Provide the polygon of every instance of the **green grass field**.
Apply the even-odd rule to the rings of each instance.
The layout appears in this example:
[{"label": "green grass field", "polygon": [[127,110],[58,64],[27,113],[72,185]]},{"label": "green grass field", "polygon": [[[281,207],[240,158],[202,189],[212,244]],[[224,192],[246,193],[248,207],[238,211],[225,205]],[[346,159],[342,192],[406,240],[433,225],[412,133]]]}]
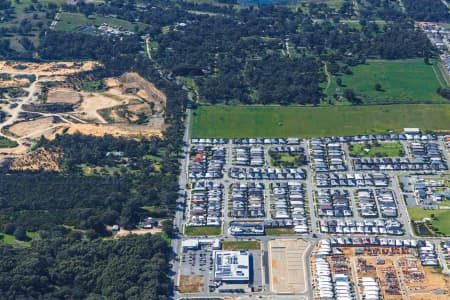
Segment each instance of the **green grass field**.
[{"label": "green grass field", "polygon": [[[397,157],[404,156],[404,150],[402,145],[398,142],[394,142],[390,143],[383,143],[379,145],[375,146],[362,144],[356,144],[352,145],[352,149],[350,152],[350,156],[367,157]],[[365,149],[370,149],[367,153]]]},{"label": "green grass field", "polygon": [[30,246],[32,241],[33,240],[37,240],[41,238],[37,232],[33,232],[27,231],[26,236],[30,239],[27,241],[20,241],[15,238],[14,235],[8,234],[1,232],[0,235],[3,237],[0,239],[0,243],[11,245]]},{"label": "green grass field", "polygon": [[297,137],[342,136],[385,132],[389,130],[399,131],[406,127],[417,127],[432,130],[450,130],[450,104],[427,105],[423,104],[400,104],[397,105],[345,106],[315,107],[285,106],[201,106],[194,111],[191,127],[193,137],[220,137],[227,138],[250,137]]},{"label": "green grass field", "polygon": [[265,234],[268,235],[291,235],[295,234],[294,230],[291,228],[265,228]]},{"label": "green grass field", "polygon": [[[445,85],[442,79],[436,60],[430,65],[425,64],[423,60],[418,59],[412,60],[386,61],[369,61],[365,64],[356,66],[351,68],[353,74],[349,75],[344,74],[339,76],[343,83],[342,87],[337,86],[335,77],[332,78],[333,83],[326,92],[330,98],[334,93],[341,94],[344,89],[349,88],[353,89],[358,97],[362,99],[364,103],[388,103],[393,101],[397,102],[418,103],[445,103],[447,100],[440,96],[435,90],[440,86]],[[374,88],[377,83],[381,85],[381,89],[379,92]]]},{"label": "green grass field", "polygon": [[114,18],[110,18],[94,15],[87,17],[82,14],[65,12],[60,14],[60,19],[55,27],[55,30],[64,30],[68,31],[73,30],[80,26],[98,26],[105,23],[111,26],[122,26],[126,30],[133,31],[136,24],[142,29],[145,25],[141,23],[134,24],[125,20]]},{"label": "green grass field", "polygon": [[[435,210],[425,210],[421,208],[408,208],[408,212],[411,220],[414,221],[421,221],[425,218],[429,218],[432,219],[431,224],[446,236],[450,236],[450,210],[445,209]],[[434,219],[430,217],[433,213]]]},{"label": "green grass field", "polygon": [[259,250],[260,248],[260,242],[258,241],[223,241],[222,244],[222,249],[225,250]]},{"label": "green grass field", "polygon": [[185,229],[185,235],[190,236],[213,236],[220,235],[221,231],[221,227],[213,226],[187,226]]}]

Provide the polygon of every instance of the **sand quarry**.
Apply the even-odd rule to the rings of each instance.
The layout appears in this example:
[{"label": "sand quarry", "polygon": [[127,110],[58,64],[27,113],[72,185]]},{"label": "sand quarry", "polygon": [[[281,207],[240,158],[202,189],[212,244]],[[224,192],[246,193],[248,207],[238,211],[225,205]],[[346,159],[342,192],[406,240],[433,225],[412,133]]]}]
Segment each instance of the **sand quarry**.
[{"label": "sand quarry", "polygon": [[[79,133],[89,135],[102,136],[108,134],[119,137],[138,138],[153,136],[162,136],[162,132],[165,128],[164,117],[167,98],[165,94],[160,91],[150,82],[135,73],[126,73],[118,77],[103,79],[104,89],[95,93],[82,90],[75,84],[71,84],[67,78],[81,72],[91,71],[97,68],[102,68],[101,64],[93,61],[37,63],[0,61],[0,73],[9,80],[0,80],[0,85],[22,89],[24,96],[11,99],[6,95],[5,103],[0,104],[0,108],[7,113],[7,118],[0,126],[0,134],[19,143],[16,148],[0,148],[0,158],[9,157],[18,157],[29,151],[33,142],[43,136],[52,139],[57,134],[72,134]],[[38,108],[46,105],[68,105],[73,108],[64,112],[46,111]],[[53,169],[51,162],[43,168]],[[16,165],[22,167],[23,161]],[[11,106],[12,99],[15,104]]]}]

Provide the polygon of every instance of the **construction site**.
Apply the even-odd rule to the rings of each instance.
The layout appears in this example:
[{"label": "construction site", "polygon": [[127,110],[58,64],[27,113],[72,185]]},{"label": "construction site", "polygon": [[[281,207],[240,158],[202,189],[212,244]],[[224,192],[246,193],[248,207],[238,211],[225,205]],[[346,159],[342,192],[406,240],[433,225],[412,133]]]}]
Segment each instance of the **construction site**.
[{"label": "construction site", "polygon": [[[342,286],[341,281],[349,282],[345,291],[349,299],[387,299],[391,300],[410,299],[449,299],[450,287],[448,277],[442,273],[439,267],[429,266],[424,266],[419,254],[422,248],[404,247],[330,247],[326,244],[318,247],[316,254],[312,260],[312,271],[316,284],[315,299],[322,299],[326,288],[324,283],[328,280],[331,293],[338,293]],[[323,265],[328,266],[324,272]]]},{"label": "construction site", "polygon": [[[92,75],[85,76],[102,67],[99,63],[92,61],[72,62],[36,63],[9,62],[3,61],[0,65],[1,72],[0,99],[0,110],[4,116],[0,123],[0,136],[16,143],[16,147],[0,148],[0,159],[9,158],[18,159],[30,150],[35,141],[43,136],[51,140],[57,134],[70,134],[79,133],[89,135],[102,136],[107,134],[132,138],[155,136],[161,136],[165,126],[165,114],[166,96],[151,83],[135,73],[125,73],[117,77],[104,78],[92,81]],[[79,73],[83,73],[84,77],[77,77]],[[15,165],[22,165],[26,159]]]}]

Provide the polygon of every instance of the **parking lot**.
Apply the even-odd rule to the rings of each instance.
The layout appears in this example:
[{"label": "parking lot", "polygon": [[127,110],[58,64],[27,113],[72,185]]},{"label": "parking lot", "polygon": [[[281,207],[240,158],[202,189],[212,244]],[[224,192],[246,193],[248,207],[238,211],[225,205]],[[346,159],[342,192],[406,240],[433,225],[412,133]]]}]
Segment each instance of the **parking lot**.
[{"label": "parking lot", "polygon": [[[213,293],[239,293],[244,290],[247,291],[261,292],[263,288],[261,266],[262,258],[260,250],[249,250],[250,256],[250,267],[251,269],[249,282],[244,284],[229,284],[215,281],[214,276],[213,250],[208,247],[202,247],[201,249],[195,250],[185,250],[180,259],[180,277],[186,280],[190,280],[191,278],[198,279],[199,275],[203,277],[201,281],[201,287],[194,293],[207,295]],[[183,286],[183,282],[180,282],[180,286]],[[193,287],[192,290],[196,290]]]},{"label": "parking lot", "polygon": [[183,253],[181,257],[180,264],[180,275],[191,276],[203,276],[203,286],[201,290],[205,292],[209,291],[209,285],[213,285],[214,278],[213,273],[213,268],[212,251],[204,249],[206,250],[190,250]]}]

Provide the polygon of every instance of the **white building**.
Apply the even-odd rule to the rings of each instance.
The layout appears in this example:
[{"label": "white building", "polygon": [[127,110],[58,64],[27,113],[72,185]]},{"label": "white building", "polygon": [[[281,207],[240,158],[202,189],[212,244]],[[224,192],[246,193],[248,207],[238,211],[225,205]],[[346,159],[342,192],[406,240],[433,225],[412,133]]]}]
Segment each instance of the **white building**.
[{"label": "white building", "polygon": [[218,281],[222,281],[232,283],[245,283],[249,281],[250,277],[250,255],[248,251],[227,251],[222,250],[213,252],[214,266],[214,279]]}]

